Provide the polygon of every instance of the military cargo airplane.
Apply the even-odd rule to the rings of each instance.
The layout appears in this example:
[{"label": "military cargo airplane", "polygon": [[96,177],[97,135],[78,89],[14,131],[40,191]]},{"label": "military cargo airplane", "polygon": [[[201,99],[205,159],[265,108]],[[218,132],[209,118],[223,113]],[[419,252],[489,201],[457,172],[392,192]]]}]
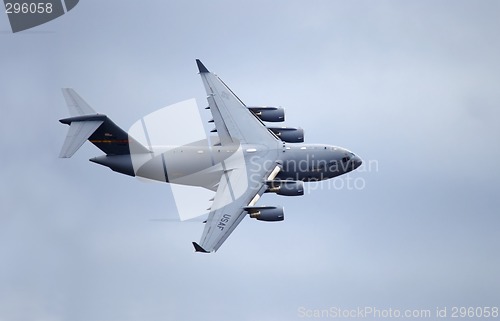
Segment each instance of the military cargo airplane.
[{"label": "military cargo airplane", "polygon": [[67,88],[62,89],[71,117],[59,120],[70,127],[60,154],[62,158],[71,157],[87,139],[106,154],[89,160],[123,174],[157,180],[175,184],[199,186],[215,192],[200,241],[192,243],[196,252],[208,253],[217,251],[246,215],[261,221],[281,221],[285,218],[282,206],[260,206],[256,204],[264,192],[288,196],[304,195],[304,182],[325,180],[353,171],[362,164],[362,160],[349,150],[337,146],[304,143],[304,131],[300,128],[269,126],[263,122],[283,122],[286,116],[282,107],[246,106],[219,77],[208,70],[200,60],[195,60],[207,94],[208,106],[215,128],[212,132],[217,133],[216,141],[195,142],[168,150],[140,143],[103,114],[96,113],[73,89]]}]

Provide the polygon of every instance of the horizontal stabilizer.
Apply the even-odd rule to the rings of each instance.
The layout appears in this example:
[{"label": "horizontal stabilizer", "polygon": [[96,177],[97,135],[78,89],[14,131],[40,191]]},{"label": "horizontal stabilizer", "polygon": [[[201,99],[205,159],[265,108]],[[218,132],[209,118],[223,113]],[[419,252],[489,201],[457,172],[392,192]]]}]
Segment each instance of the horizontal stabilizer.
[{"label": "horizontal stabilizer", "polygon": [[69,130],[62,148],[59,158],[68,158],[72,156],[83,144],[101,125],[105,121],[101,120],[92,120],[88,121],[77,121],[71,122]]}]

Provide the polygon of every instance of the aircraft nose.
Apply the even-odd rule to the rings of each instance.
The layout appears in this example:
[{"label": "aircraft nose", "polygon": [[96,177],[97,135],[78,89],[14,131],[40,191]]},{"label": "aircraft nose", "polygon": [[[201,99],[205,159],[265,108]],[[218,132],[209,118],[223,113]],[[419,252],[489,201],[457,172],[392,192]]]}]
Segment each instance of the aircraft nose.
[{"label": "aircraft nose", "polygon": [[362,162],[361,158],[357,156],[356,155],[353,159],[354,169],[359,168],[357,167],[361,166]]}]

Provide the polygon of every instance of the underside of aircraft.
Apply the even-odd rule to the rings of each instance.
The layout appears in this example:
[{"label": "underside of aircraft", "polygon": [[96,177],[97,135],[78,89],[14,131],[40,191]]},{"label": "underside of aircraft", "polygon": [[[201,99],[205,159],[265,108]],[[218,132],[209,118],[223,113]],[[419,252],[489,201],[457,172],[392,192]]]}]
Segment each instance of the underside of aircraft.
[{"label": "underside of aircraft", "polygon": [[282,107],[246,106],[221,79],[206,68],[200,60],[195,60],[207,94],[208,108],[214,118],[209,121],[216,126],[212,132],[217,134],[217,138],[167,148],[146,144],[134,138],[119,127],[105,115],[97,113],[71,88],[62,89],[71,117],[59,120],[70,128],[60,154],[60,158],[69,158],[88,140],[105,154],[89,160],[123,174],[147,178],[173,184],[196,186],[215,192],[200,241],[192,243],[196,252],[208,253],[217,251],[246,215],[261,221],[281,221],[285,218],[282,206],[258,206],[257,202],[264,192],[287,196],[299,196],[304,194],[304,182],[318,181],[333,178],[356,169],[362,164],[361,159],[349,150],[337,146],[304,143],[304,131],[300,128],[280,127],[266,124],[285,121],[285,111]]}]

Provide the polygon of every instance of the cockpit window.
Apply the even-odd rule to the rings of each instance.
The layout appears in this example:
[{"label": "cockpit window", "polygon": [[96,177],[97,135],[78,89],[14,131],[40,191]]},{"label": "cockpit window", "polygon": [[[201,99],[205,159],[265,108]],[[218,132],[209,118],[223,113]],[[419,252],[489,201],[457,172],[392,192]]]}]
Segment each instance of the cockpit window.
[{"label": "cockpit window", "polygon": [[341,159],[341,160],[343,163],[347,163],[350,159],[350,158],[346,156]]}]

